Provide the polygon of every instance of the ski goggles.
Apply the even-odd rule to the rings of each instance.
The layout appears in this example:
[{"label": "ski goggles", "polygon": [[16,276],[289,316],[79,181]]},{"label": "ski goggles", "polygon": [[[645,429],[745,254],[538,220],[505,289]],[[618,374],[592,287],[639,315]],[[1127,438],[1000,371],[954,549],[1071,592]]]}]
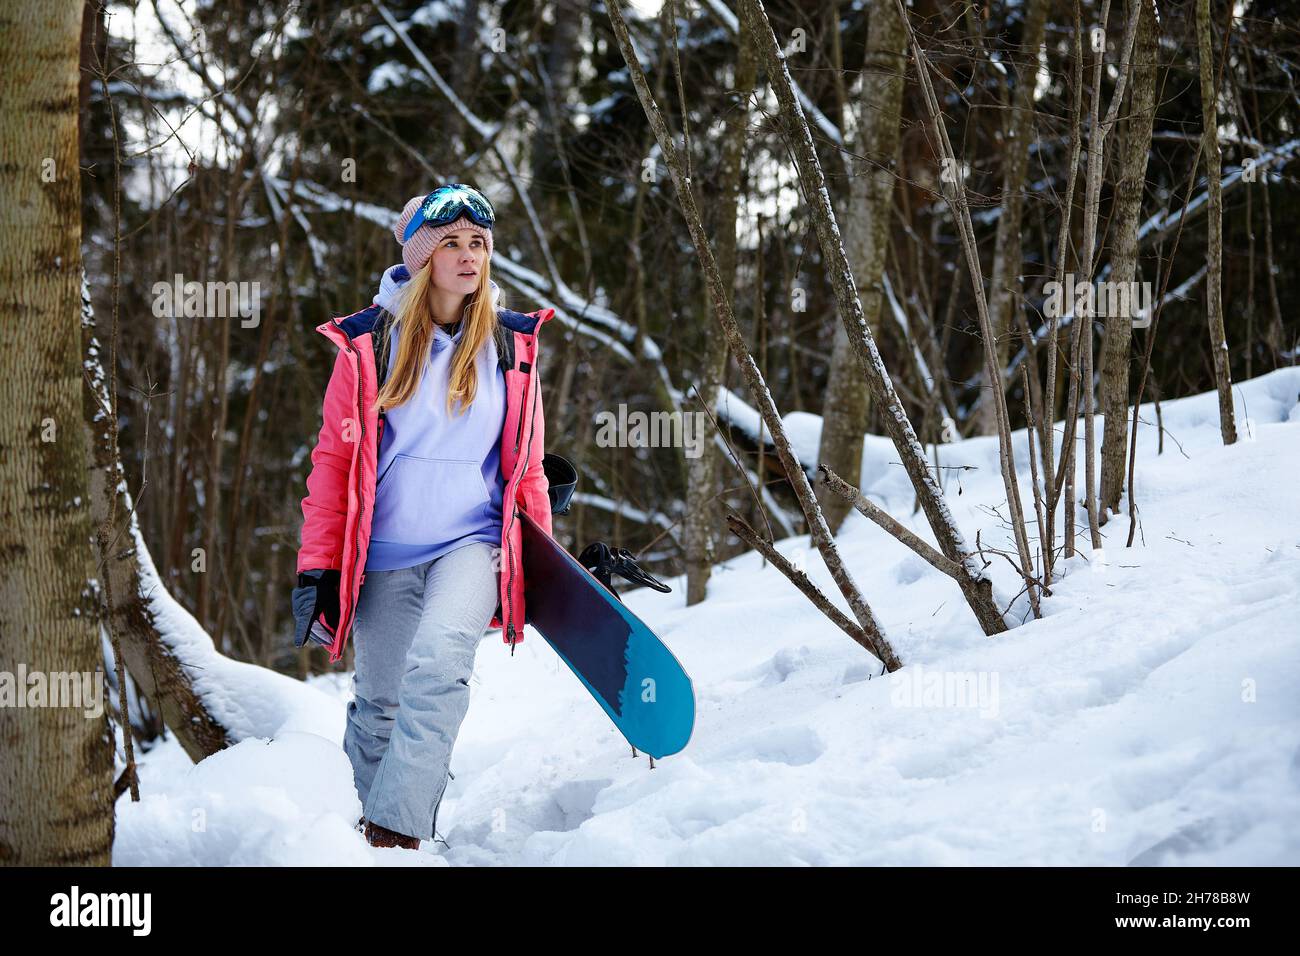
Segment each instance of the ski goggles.
[{"label": "ski goggles", "polygon": [[473,222],[488,229],[492,229],[496,220],[492,205],[482,193],[467,184],[455,183],[438,187],[426,197],[420,208],[406,226],[402,241],[406,242],[425,223],[437,226],[449,224],[464,215]]}]

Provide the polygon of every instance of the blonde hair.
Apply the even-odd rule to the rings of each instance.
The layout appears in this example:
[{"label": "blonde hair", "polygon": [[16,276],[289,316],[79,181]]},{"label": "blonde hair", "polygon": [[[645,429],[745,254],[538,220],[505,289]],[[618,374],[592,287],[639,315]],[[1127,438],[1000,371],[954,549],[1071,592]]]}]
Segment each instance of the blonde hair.
[{"label": "blonde hair", "polygon": [[[384,323],[377,348],[377,356],[388,356],[390,331],[396,326],[399,337],[395,356],[386,379],[376,398],[377,409],[382,412],[401,406],[414,397],[428,363],[435,325],[430,296],[432,285],[431,261],[413,275],[402,291],[395,319]],[[459,400],[461,407],[457,414],[463,414],[473,402],[477,391],[476,357],[488,338],[496,332],[497,316],[491,293],[489,265],[486,261],[479,275],[479,283],[462,312],[461,321],[462,332],[452,359],[446,405],[448,416],[452,415],[452,400]]]}]

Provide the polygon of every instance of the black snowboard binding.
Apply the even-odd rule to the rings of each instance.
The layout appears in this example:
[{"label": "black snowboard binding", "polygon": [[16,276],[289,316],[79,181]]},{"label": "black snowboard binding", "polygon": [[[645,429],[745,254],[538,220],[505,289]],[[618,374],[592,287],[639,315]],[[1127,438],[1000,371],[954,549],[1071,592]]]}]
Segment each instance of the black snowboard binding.
[{"label": "black snowboard binding", "polygon": [[592,572],[593,576],[617,598],[621,599],[612,585],[612,575],[617,574],[636,584],[641,584],[663,593],[670,593],[672,589],[658,580],[652,575],[637,564],[628,550],[624,548],[611,548],[603,542],[597,541],[586,547],[578,557],[578,562]]},{"label": "black snowboard binding", "polygon": [[[637,564],[626,548],[611,548],[603,542],[598,541],[584,549],[578,559],[579,563],[592,572],[599,582],[617,598],[621,599],[612,586],[612,575],[617,574],[634,583],[645,585],[663,593],[670,593],[672,589],[655,578]],[[569,461],[558,455],[547,453],[543,459],[543,468],[548,484],[548,492],[552,514],[568,515],[578,476],[576,470]]]}]

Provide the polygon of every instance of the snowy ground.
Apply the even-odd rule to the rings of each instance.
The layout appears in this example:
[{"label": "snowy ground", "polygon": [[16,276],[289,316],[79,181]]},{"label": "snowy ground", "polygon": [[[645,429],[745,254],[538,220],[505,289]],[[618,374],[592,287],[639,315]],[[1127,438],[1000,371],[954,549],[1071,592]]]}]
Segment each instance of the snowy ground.
[{"label": "snowy ground", "polygon": [[[419,852],[370,848],[352,827],[360,811],[341,740],[349,677],[338,674],[306,686],[287,679],[260,680],[241,743],[194,766],[172,740],[143,757],[141,803],[119,800],[116,865],[779,864],[1300,864],[1300,367],[1235,385],[1241,443],[1222,447],[1213,393],[1164,403],[1165,453],[1155,455],[1155,428],[1143,425],[1139,443],[1138,498],[1143,523],[1135,548],[1126,549],[1127,517],[1106,524],[1104,556],[1083,547],[1044,605],[1044,618],[985,639],[953,585],[855,512],[838,537],[848,565],[907,666],[893,677],[822,617],[780,574],[749,552],[717,568],[706,603],[685,609],[680,579],[669,596],[643,590],[626,596],[629,604],[660,634],[692,675],[699,704],[694,737],[684,752],[656,763],[636,757],[585,691],[534,631],[512,657],[495,633],[484,639],[438,825],[451,848],[427,841]],[[994,507],[1006,513],[994,439],[973,439],[942,448],[941,463],[976,466],[948,484],[950,506],[969,541],[1011,547]],[[900,519],[911,510],[912,493],[888,440],[868,436],[863,489]],[[844,604],[805,537],[780,543],[842,608]],[[818,419],[795,413],[788,424],[800,448],[815,451]],[[999,557],[988,570],[1007,599],[1018,589],[1008,564]],[[942,693],[945,680],[965,672],[975,678],[969,697]],[[1022,597],[1010,613],[1017,622],[1029,612]],[[920,515],[905,520],[932,542]]]}]

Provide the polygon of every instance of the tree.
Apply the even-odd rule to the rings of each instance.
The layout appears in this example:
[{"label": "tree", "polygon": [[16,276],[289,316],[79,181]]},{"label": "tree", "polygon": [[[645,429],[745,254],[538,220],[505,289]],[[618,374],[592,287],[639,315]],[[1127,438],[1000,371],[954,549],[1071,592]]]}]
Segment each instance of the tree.
[{"label": "tree", "polygon": [[[1111,278],[1118,288],[1125,288],[1137,277],[1137,235],[1155,112],[1156,23],[1150,0],[1132,0],[1142,4],[1135,47],[1133,77],[1128,114],[1121,127],[1119,167],[1113,215],[1114,245]],[[1126,459],[1127,422],[1132,315],[1106,315],[1104,329],[1100,400],[1104,420],[1099,507],[1099,523],[1104,523],[1110,511],[1118,508],[1123,485]]]},{"label": "tree", "polygon": [[1212,33],[1208,0],[1196,0],[1196,23],[1203,132],[1203,154],[1208,187],[1209,207],[1207,221],[1207,270],[1206,285],[1207,319],[1216,390],[1218,394],[1223,444],[1233,444],[1237,440],[1222,298],[1223,216],[1220,151],[1218,137],[1217,101],[1218,89],[1211,39]]},{"label": "tree", "polygon": [[[81,432],[81,195],[78,162],[78,93],[83,3],[76,0],[16,0],[6,8],[6,28],[0,35],[0,72],[7,86],[0,106],[0,209],[4,209],[5,233],[0,245],[0,282],[9,319],[22,325],[22,335],[12,335],[0,358],[0,622],[0,670],[7,671],[11,694],[48,695],[44,706],[0,706],[0,863],[23,865],[108,865],[111,859],[113,832],[113,743],[102,692],[101,649],[94,587],[86,449]],[[75,687],[95,689],[90,700],[63,696]]]},{"label": "tree", "polygon": [[[1034,92],[1037,82],[1038,58],[1044,35],[1049,0],[1030,0],[1027,9],[1022,44],[1023,60],[1011,97],[1011,102],[1003,127],[1003,177],[1001,195],[1002,208],[998,219],[989,294],[989,310],[1000,374],[1008,363],[1013,310],[1021,309],[1022,229],[1031,135],[1034,125]],[[995,403],[985,396],[978,401],[976,414],[980,433],[994,435],[997,431]],[[1003,382],[989,383],[991,387],[1004,387]]]},{"label": "tree", "polygon": [[[889,241],[906,59],[906,32],[893,3],[872,4],[860,95],[856,101],[858,135],[845,212],[844,240],[862,304],[863,317],[878,338],[885,264]],[[864,433],[867,427],[870,389],[844,325],[837,323],[822,422],[817,460],[855,484],[859,485]],[[831,530],[836,532],[852,505],[823,484],[817,490],[819,502]]]},{"label": "tree", "polygon": [[[712,210],[720,227],[713,230],[718,239],[718,266],[728,293],[734,292],[737,263],[736,236],[738,198],[742,182],[742,160],[746,143],[749,110],[748,103],[756,81],[757,61],[750,21],[741,8],[735,87],[731,94],[735,111],[729,114],[719,179],[718,199]],[[707,596],[707,584],[718,555],[715,539],[719,525],[717,503],[721,456],[715,442],[705,441],[700,456],[689,460],[684,538],[688,607],[701,601]],[[697,393],[712,402],[723,380],[728,354],[726,338],[712,333],[711,322],[706,333]]]}]

